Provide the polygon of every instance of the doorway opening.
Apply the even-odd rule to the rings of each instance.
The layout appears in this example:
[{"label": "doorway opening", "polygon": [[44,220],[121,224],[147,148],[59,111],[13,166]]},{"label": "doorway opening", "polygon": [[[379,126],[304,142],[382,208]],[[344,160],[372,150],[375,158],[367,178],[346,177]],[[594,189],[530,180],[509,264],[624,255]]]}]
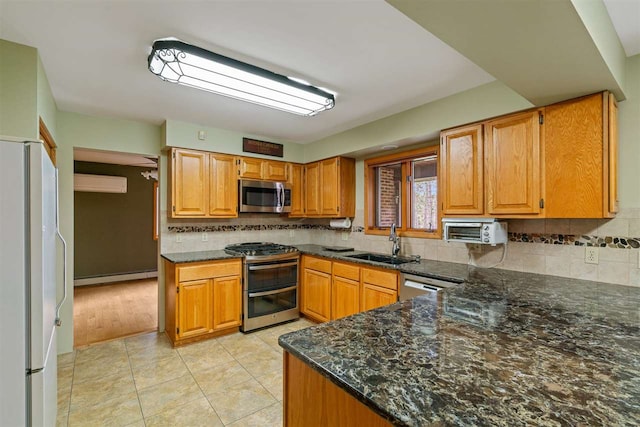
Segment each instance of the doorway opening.
[{"label": "doorway opening", "polygon": [[74,154],[74,347],[78,348],[101,342],[158,330],[158,187],[158,157],[107,151],[75,148]]}]

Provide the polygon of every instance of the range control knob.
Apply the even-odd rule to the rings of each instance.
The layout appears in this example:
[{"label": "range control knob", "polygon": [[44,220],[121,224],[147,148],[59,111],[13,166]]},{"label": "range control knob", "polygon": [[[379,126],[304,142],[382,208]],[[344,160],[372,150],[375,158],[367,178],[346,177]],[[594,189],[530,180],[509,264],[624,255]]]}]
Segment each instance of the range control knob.
[{"label": "range control knob", "polygon": [[489,232],[486,231],[482,234],[485,236],[489,236]]},{"label": "range control knob", "polygon": [[488,238],[484,238],[484,242],[487,243],[489,242],[489,239]]}]

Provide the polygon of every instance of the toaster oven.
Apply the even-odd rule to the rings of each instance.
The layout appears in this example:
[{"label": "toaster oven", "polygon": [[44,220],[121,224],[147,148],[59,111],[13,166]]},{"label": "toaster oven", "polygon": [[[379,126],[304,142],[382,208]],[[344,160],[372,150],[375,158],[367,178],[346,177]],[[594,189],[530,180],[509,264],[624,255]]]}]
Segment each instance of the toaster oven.
[{"label": "toaster oven", "polygon": [[443,218],[443,240],[450,241],[478,244],[488,244],[494,246],[498,244],[506,243],[508,239],[507,223],[503,221],[498,221],[492,218]]}]

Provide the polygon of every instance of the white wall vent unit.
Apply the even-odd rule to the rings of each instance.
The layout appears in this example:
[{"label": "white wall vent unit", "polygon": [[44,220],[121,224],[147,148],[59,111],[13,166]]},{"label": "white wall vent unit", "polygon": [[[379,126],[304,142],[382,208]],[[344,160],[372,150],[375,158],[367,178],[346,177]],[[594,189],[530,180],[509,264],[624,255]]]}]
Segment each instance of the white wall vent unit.
[{"label": "white wall vent unit", "polygon": [[80,174],[76,173],[74,176],[74,191],[87,192],[119,193],[127,193],[127,178],[119,176],[94,175],[88,174]]}]

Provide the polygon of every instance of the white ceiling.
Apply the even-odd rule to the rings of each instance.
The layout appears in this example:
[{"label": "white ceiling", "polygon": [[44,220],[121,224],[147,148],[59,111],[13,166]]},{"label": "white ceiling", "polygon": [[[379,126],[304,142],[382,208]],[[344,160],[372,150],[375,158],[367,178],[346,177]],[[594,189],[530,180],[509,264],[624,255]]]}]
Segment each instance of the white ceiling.
[{"label": "white ceiling", "polygon": [[[274,140],[306,143],[492,81],[493,77],[382,0],[269,0],[213,1],[146,0],[126,1],[0,0],[0,38],[38,48],[58,109],[86,114],[140,120],[159,124],[168,119],[233,130]],[[287,75],[303,79],[336,92],[336,108],[311,118],[301,117],[208,93],[163,82],[147,70],[146,59],[153,40],[173,36],[192,44]],[[610,11],[622,6],[625,0],[606,0]]]},{"label": "white ceiling", "polygon": [[[127,118],[158,123],[171,119],[234,130],[281,140],[309,142],[493,80],[489,75],[382,0],[352,1],[304,0],[300,1],[34,1],[2,0],[0,4],[0,37],[38,48],[59,110]],[[163,82],[147,70],[146,59],[153,40],[173,36],[186,42],[287,75],[297,77],[337,92],[335,108],[310,119]]]}]

